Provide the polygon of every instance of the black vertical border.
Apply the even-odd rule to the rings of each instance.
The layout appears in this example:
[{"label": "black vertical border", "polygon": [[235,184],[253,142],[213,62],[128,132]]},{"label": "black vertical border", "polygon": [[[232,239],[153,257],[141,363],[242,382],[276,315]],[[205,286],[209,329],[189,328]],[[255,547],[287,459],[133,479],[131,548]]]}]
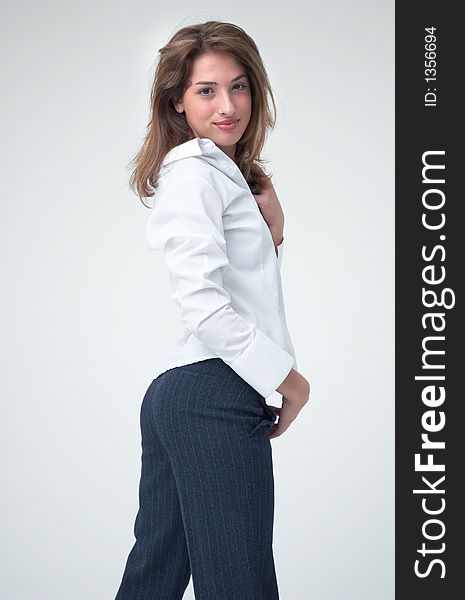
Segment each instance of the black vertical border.
[{"label": "black vertical border", "polygon": [[[459,377],[465,370],[463,340],[463,282],[465,270],[465,197],[461,176],[465,171],[463,144],[464,136],[464,106],[460,90],[465,84],[464,54],[465,25],[459,18],[460,3],[416,1],[396,2],[395,108],[396,112],[395,145],[395,228],[395,276],[396,454],[396,529],[395,590],[397,600],[454,600],[465,594],[461,579],[465,576],[462,542],[463,524],[460,511],[465,502],[459,491],[462,481],[465,434],[462,406],[465,400]],[[430,434],[430,439],[445,442],[445,448],[427,451],[421,449],[422,417],[425,412],[435,409],[438,422],[442,410],[446,419],[443,430]],[[425,83],[425,36],[427,27],[436,27],[437,82]],[[422,184],[423,152],[442,150],[446,153],[429,159],[430,163],[445,165],[445,170],[435,172],[446,180],[444,184]],[[422,339],[432,335],[445,336],[444,342],[429,342],[429,348],[446,350],[429,361],[446,365],[444,369],[422,370]],[[448,304],[454,294],[455,304],[452,308],[424,307],[422,301],[422,288],[436,290],[438,297],[446,287],[453,291],[444,300]],[[424,405],[422,398],[423,387],[436,384],[444,386],[446,396],[443,404],[434,408]],[[431,211],[422,207],[422,196],[426,189],[436,187],[445,193],[445,204],[441,210]],[[445,472],[415,472],[414,456],[422,453],[422,463],[431,452],[435,463],[445,465]],[[427,540],[422,533],[425,522],[435,518],[443,520],[444,536],[436,540]],[[422,316],[430,311],[444,314],[446,325],[443,331],[434,331],[430,323],[423,329]],[[422,215],[425,211],[432,220],[444,212],[446,220],[442,231],[428,231],[422,224]],[[444,489],[444,494],[413,494],[414,489],[426,489],[422,476],[433,482],[445,475],[444,481],[435,489]],[[443,283],[429,284],[422,279],[423,268],[433,264],[436,270],[434,277],[439,279],[441,264],[446,271]],[[424,98],[428,87],[437,89],[437,107],[425,107]],[[430,257],[436,244],[444,246],[445,258],[442,262],[439,249],[430,261],[422,258],[422,247]],[[439,523],[430,523],[424,530],[431,536],[439,536],[443,530]],[[440,508],[445,501],[444,511],[437,515],[427,515],[421,506],[424,497],[428,509]],[[444,375],[444,381],[420,381],[416,375]],[[445,543],[444,551],[423,556],[418,552],[424,542],[428,549],[440,550]],[[424,574],[430,569],[428,576],[421,578],[415,574],[415,560],[420,560],[418,569]],[[436,558],[444,562],[445,578],[440,564],[429,565]]]}]

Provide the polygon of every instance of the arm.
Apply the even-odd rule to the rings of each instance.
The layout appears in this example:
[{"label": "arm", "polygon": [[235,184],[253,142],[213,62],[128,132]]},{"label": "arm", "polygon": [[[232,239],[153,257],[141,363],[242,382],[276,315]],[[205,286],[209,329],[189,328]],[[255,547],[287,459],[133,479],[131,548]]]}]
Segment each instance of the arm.
[{"label": "arm", "polygon": [[231,298],[229,292],[223,287],[222,270],[228,263],[223,227],[221,198],[213,186],[204,179],[193,179],[175,181],[156,202],[147,226],[147,240],[152,249],[163,249],[181,310],[182,321],[187,329],[212,350],[266,399],[283,382],[294,364],[294,358],[278,344],[253,324],[239,315],[230,305]]}]

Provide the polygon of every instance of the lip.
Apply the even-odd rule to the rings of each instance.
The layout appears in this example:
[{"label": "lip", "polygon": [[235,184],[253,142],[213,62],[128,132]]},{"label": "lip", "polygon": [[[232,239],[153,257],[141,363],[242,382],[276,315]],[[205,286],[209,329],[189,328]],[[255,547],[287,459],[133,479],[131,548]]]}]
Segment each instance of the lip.
[{"label": "lip", "polygon": [[232,130],[236,128],[239,122],[239,119],[235,120],[228,120],[220,122],[215,123],[216,126],[220,129],[224,131],[227,131]]}]

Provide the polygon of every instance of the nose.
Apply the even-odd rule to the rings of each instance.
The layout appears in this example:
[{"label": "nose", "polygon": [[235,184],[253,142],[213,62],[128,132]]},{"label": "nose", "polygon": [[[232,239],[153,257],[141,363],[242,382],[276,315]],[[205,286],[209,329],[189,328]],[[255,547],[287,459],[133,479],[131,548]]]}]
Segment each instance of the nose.
[{"label": "nose", "polygon": [[228,116],[234,114],[235,107],[233,102],[230,97],[228,92],[223,92],[222,94],[218,94],[217,99],[217,110],[219,114]]}]

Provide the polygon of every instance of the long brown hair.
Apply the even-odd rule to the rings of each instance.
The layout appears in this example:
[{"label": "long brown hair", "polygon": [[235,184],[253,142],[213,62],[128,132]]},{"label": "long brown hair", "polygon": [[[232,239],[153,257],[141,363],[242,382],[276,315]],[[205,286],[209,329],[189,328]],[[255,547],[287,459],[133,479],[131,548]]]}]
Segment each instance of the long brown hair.
[{"label": "long brown hair", "polygon": [[[153,196],[157,186],[158,174],[162,162],[167,152],[174,147],[193,138],[194,134],[187,122],[184,113],[178,113],[173,106],[173,100],[182,96],[190,84],[189,80],[194,62],[200,55],[210,51],[224,51],[230,53],[246,71],[251,87],[252,107],[250,120],[246,129],[236,148],[235,161],[253,193],[260,193],[261,173],[260,165],[265,162],[260,156],[265,142],[268,129],[274,128],[276,120],[276,107],[269,80],[259,51],[253,39],[240,27],[231,23],[216,21],[209,21],[204,23],[186,26],[176,32],[164,47],[160,49],[150,96],[150,117],[145,138],[141,147],[128,166],[134,168],[130,178],[130,188],[141,200],[146,205],[141,198]],[[268,95],[272,103],[273,113],[270,108]]]}]

